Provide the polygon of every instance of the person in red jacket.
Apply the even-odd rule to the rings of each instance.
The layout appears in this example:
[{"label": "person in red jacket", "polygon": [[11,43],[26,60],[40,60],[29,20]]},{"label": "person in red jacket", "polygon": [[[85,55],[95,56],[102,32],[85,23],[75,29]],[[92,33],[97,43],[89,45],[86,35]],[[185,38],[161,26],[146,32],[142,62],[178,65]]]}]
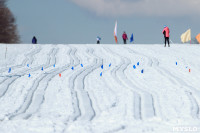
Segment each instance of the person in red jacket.
[{"label": "person in red jacket", "polygon": [[124,44],[126,44],[126,40],[128,40],[127,34],[124,32],[122,36]]},{"label": "person in red jacket", "polygon": [[168,47],[170,47],[169,39],[169,35],[170,31],[168,27],[166,26],[165,25],[162,33],[164,34],[165,42],[165,48],[166,46],[167,41],[168,43]]}]

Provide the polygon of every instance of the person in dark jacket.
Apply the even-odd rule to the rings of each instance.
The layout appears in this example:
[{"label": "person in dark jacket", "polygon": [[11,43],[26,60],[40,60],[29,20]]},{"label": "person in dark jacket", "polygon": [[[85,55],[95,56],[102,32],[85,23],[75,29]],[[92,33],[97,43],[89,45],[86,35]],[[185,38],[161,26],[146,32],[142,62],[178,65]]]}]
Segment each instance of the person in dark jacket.
[{"label": "person in dark jacket", "polygon": [[97,39],[97,44],[100,44],[100,41],[101,39],[98,35],[96,39]]},{"label": "person in dark jacket", "polygon": [[167,41],[168,43],[168,47],[170,47],[169,38],[170,34],[169,36],[170,31],[168,27],[166,26],[164,26],[163,32],[162,32],[164,36],[165,40],[165,48],[166,46]]},{"label": "person in dark jacket", "polygon": [[32,44],[37,44],[37,40],[35,36],[34,36],[32,40]]},{"label": "person in dark jacket", "polygon": [[126,44],[126,40],[128,40],[127,34],[124,32],[122,36],[124,44]]}]

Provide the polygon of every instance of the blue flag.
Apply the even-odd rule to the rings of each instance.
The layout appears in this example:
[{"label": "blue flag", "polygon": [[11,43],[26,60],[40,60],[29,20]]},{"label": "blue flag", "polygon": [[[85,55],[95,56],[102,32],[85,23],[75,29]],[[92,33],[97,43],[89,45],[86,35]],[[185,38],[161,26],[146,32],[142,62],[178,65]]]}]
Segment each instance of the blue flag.
[{"label": "blue flag", "polygon": [[130,42],[131,44],[134,40],[133,35],[133,32],[130,38]]},{"label": "blue flag", "polygon": [[31,74],[29,73],[28,77],[31,77]]},{"label": "blue flag", "polygon": [[109,67],[111,67],[111,63],[110,62]]},{"label": "blue flag", "polygon": [[83,64],[81,64],[81,67],[83,67]]}]

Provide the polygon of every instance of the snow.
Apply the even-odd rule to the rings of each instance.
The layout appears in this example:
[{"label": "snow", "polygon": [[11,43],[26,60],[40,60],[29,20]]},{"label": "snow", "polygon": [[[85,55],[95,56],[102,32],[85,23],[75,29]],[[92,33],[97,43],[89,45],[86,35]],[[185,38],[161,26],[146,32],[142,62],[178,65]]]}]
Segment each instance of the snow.
[{"label": "snow", "polygon": [[[7,45],[7,55],[5,60],[5,53],[6,45],[1,43],[0,64],[0,133],[100,133],[160,133],[183,132],[200,132],[200,81],[200,49],[199,45],[194,45],[172,44],[171,47],[163,47],[163,45],[138,45],[134,44],[130,45],[98,45],[94,44],[90,45],[61,45],[63,44],[53,45],[47,44],[45,45],[17,44]],[[132,67],[136,64],[136,70]],[[11,73],[7,72],[11,67]],[[143,68],[144,73],[140,73]],[[44,70],[40,70],[43,66]],[[74,70],[70,69],[74,66]],[[100,66],[103,65],[103,70]],[[99,75],[102,71],[102,76]],[[28,76],[30,72],[31,77]]]}]

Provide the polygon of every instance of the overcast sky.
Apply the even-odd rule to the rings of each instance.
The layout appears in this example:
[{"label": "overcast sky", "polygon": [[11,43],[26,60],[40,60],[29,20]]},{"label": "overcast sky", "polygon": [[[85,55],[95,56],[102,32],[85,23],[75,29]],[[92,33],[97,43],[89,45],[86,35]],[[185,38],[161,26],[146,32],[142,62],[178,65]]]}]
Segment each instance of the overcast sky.
[{"label": "overcast sky", "polygon": [[200,8],[198,7],[200,4],[200,0],[9,0],[8,5],[16,18],[18,27],[19,34],[20,34],[22,43],[30,43],[33,36],[37,37],[39,43],[48,43],[59,44],[63,43],[67,44],[71,43],[75,44],[86,43],[96,43],[96,37],[100,36],[102,39],[101,43],[114,43],[114,39],[113,34],[115,21],[118,20],[118,37],[119,43],[122,43],[122,34],[125,30],[130,38],[132,32],[134,36],[135,43],[146,44],[146,43],[157,44],[163,43],[163,36],[162,34],[163,26],[166,25],[170,28],[171,34],[170,39],[175,43],[180,43],[180,35],[190,27],[192,31],[192,37],[195,37],[200,31]]}]

